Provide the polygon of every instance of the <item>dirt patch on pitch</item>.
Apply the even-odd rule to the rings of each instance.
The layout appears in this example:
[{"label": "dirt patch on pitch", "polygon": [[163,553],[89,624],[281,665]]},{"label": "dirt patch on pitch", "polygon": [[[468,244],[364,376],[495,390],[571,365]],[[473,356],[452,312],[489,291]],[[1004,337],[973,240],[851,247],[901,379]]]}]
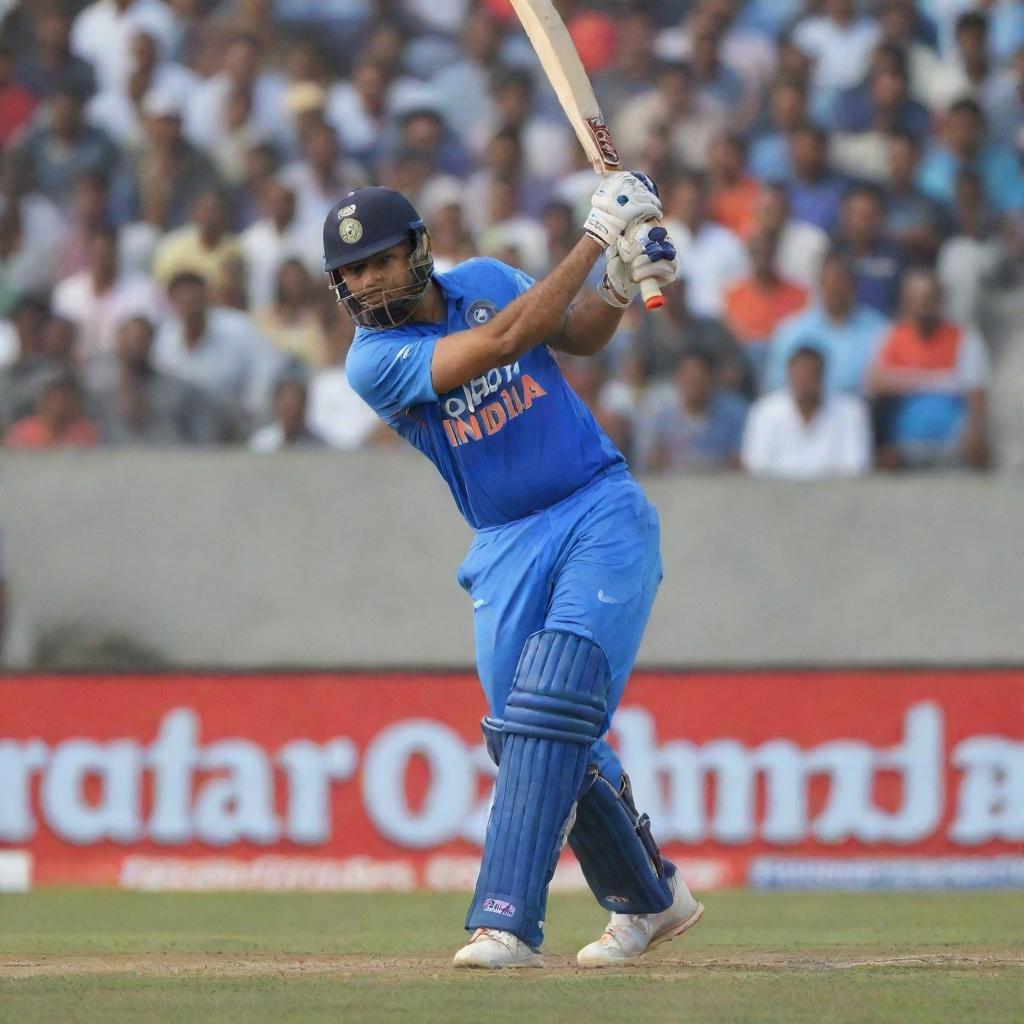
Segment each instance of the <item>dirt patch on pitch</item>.
[{"label": "dirt patch on pitch", "polygon": [[[0,958],[0,980],[39,977],[128,975],[148,977],[165,977],[183,975],[218,977],[295,977],[330,975],[341,979],[385,975],[392,980],[403,977],[416,978],[455,974],[449,957],[377,957],[366,955],[308,955],[214,953],[206,954],[151,953],[78,956],[29,956]],[[1024,969],[1024,952],[957,953],[946,951],[911,951],[899,956],[856,955],[846,951],[833,954],[814,951],[789,953],[725,954],[713,957],[655,957],[636,965],[604,970],[600,973],[640,973],[653,979],[675,977],[696,970],[846,970],[862,968],[994,969],[1010,967]],[[519,972],[525,977],[540,978],[552,975],[589,974],[575,963],[575,957],[545,954],[546,969]]]}]

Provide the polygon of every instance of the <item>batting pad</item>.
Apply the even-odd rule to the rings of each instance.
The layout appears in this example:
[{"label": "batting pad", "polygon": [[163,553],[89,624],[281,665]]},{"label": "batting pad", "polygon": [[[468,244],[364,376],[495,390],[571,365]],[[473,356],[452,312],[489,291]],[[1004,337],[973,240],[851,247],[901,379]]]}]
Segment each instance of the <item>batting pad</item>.
[{"label": "batting pad", "polygon": [[477,887],[466,921],[466,928],[490,927],[514,933],[533,947],[540,946],[548,885],[554,871],[568,819],[583,782],[591,746],[600,734],[606,713],[605,697],[610,681],[609,663],[601,647],[584,637],[557,631],[542,631],[531,636],[524,647],[502,720],[488,719],[488,729],[501,734],[499,771]]},{"label": "batting pad", "polygon": [[623,773],[621,786],[617,787],[593,769],[594,781],[578,799],[575,823],[569,836],[569,843],[580,864],[588,884],[600,904],[610,911],[627,914],[645,914],[663,911],[671,905],[673,896],[667,881],[675,874],[675,866],[662,860],[651,832],[649,817],[638,813],[634,803],[628,777]]}]

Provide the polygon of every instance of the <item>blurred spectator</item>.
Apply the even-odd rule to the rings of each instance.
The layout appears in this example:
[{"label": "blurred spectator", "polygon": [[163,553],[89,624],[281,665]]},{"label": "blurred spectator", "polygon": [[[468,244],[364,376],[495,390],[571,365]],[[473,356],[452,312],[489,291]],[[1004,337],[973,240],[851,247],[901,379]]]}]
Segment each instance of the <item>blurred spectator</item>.
[{"label": "blurred spectator", "polygon": [[756,180],[745,172],[746,158],[746,147],[741,136],[730,134],[717,136],[711,143],[708,160],[708,174],[711,217],[743,239],[749,238],[755,225],[757,203],[760,189]]},{"label": "blurred spectator", "polygon": [[36,107],[36,97],[16,80],[14,69],[14,56],[8,44],[0,40],[0,146],[7,146],[16,135],[29,121]]},{"label": "blurred spectator", "polygon": [[1008,254],[1000,233],[999,220],[986,205],[983,185],[977,174],[971,171],[962,171],[958,177],[951,235],[942,246],[937,259],[936,268],[946,296],[946,313],[954,319],[963,322],[978,323],[983,315],[982,302],[985,287],[994,282]]},{"label": "blurred spectator", "polygon": [[793,354],[801,347],[812,346],[820,350],[825,361],[825,390],[827,394],[842,392],[864,396],[866,391],[868,371],[891,322],[874,308],[857,300],[857,283],[854,269],[846,257],[834,251],[826,259],[822,268],[817,303],[805,311],[787,319],[778,326],[772,338],[763,384],[764,391],[773,391],[784,387],[788,367]]},{"label": "blurred spectator", "polygon": [[184,101],[179,90],[164,85],[149,91],[144,98],[142,107],[145,118],[146,145],[138,155],[128,160],[119,173],[112,190],[116,196],[115,217],[119,223],[137,220],[142,212],[141,193],[147,182],[160,181],[167,190],[165,222],[168,227],[176,228],[184,224],[195,198],[202,192],[218,186],[217,175],[210,161],[185,139],[182,129]]},{"label": "blurred spectator", "polygon": [[328,93],[325,114],[326,120],[336,131],[345,149],[356,158],[370,159],[375,155],[378,142],[385,125],[387,96],[390,85],[388,73],[378,62],[362,54],[354,66],[350,81],[343,80],[333,84]]},{"label": "blurred spectator", "polygon": [[372,408],[366,404],[350,385],[345,370],[345,359],[353,338],[353,327],[347,318],[326,332],[327,364],[313,373],[309,387],[308,423],[313,431],[324,439],[333,448],[348,451],[356,450],[379,438],[391,439],[393,435],[381,422]]},{"label": "blurred spectator", "polygon": [[79,96],[89,97],[96,91],[96,78],[91,64],[72,53],[70,44],[71,18],[56,4],[52,4],[38,11],[34,16],[32,45],[18,49],[15,73],[18,82],[40,98],[47,98],[59,88],[68,88]]},{"label": "blurred spectator", "polygon": [[185,271],[176,275],[169,284],[168,295],[175,315],[163,323],[156,336],[153,361],[157,368],[193,383],[219,402],[230,414],[244,412],[257,421],[269,414],[271,390],[280,362],[270,343],[260,334],[249,317],[239,311],[209,306],[209,284],[195,272]]},{"label": "blurred spectator", "polygon": [[767,354],[767,346],[778,325],[786,318],[803,309],[808,300],[807,289],[780,277],[776,268],[776,253],[777,239],[772,235],[763,233],[751,238],[748,248],[752,268],[751,275],[729,286],[725,291],[723,318],[727,326],[741,343],[759,380]]},{"label": "blurred spectator", "polygon": [[107,223],[109,193],[106,179],[101,175],[89,172],[76,180],[71,198],[69,222],[65,230],[56,271],[58,278],[65,278],[88,267],[90,242],[95,232],[104,228]]},{"label": "blurred spectator", "polygon": [[366,174],[356,163],[347,159],[343,155],[334,130],[325,124],[311,128],[302,141],[303,158],[281,170],[281,180],[292,188],[296,198],[297,218],[310,232],[322,230],[323,221],[332,206],[351,190],[367,184]]},{"label": "blurred spectator", "polygon": [[59,204],[67,204],[77,178],[86,173],[95,173],[105,176],[111,173],[118,161],[116,148],[104,132],[87,124],[83,116],[83,100],[75,91],[62,85],[57,88],[46,101],[42,118],[36,120],[20,143],[32,182],[40,191]]},{"label": "blurred spectator", "polygon": [[725,289],[748,274],[749,264],[743,243],[733,232],[709,219],[707,184],[704,175],[689,172],[681,175],[673,187],[664,206],[672,237],[678,240],[680,276],[687,282],[686,303],[690,310],[698,316],[717,316],[722,312]]},{"label": "blurred spectator", "polygon": [[804,344],[791,355],[787,369],[788,386],[758,399],[750,410],[742,443],[742,466],[752,475],[800,480],[859,475],[869,470],[871,463],[871,432],[867,407],[859,397],[841,393],[828,396],[824,387],[824,357],[819,349]]},{"label": "blurred spectator", "polygon": [[157,370],[151,361],[155,325],[143,315],[120,322],[117,329],[116,354],[100,360],[89,375],[89,393],[96,411],[99,430],[103,443],[111,445],[140,445],[211,444],[219,439],[220,427],[214,407],[197,388],[180,379]]},{"label": "blurred spectator", "polygon": [[122,88],[131,73],[131,39],[139,31],[146,31],[159,40],[162,48],[168,52],[174,44],[175,32],[174,17],[170,8],[159,0],[93,0],[74,20],[71,33],[71,48],[77,56],[89,62],[95,70],[101,89]]},{"label": "blurred spectator", "polygon": [[15,154],[8,152],[3,159],[3,188],[0,194],[0,315],[6,315],[20,295],[47,293],[52,285],[65,229],[59,211],[52,202],[38,192],[28,191],[25,178]]},{"label": "blurred spectator", "polygon": [[935,110],[944,110],[955,101],[967,97],[974,98],[983,109],[987,109],[997,79],[996,70],[991,60],[988,40],[989,24],[984,11],[968,10],[958,16],[955,27],[955,55],[935,65],[926,84],[928,101]]},{"label": "blurred spectator", "polygon": [[[523,169],[526,177],[550,180],[560,177],[570,170],[576,141],[563,123],[540,116],[536,111],[536,82],[527,72],[517,69],[496,71],[492,88],[495,107],[495,122],[517,132],[523,152]],[[489,136],[488,125],[479,128],[471,144],[475,152],[481,151]],[[616,143],[621,144],[617,134]]]},{"label": "blurred spectator", "polygon": [[942,206],[923,192],[916,184],[921,154],[920,144],[907,132],[895,132],[888,137],[888,177],[886,188],[885,234],[903,250],[911,261],[929,263],[933,261],[949,228],[949,218]]},{"label": "blurred spectator", "polygon": [[978,174],[984,185],[988,202],[999,213],[1024,208],[1024,173],[1015,154],[999,142],[987,140],[985,118],[978,104],[973,99],[961,99],[952,104],[946,116],[940,139],[935,142],[924,159],[919,175],[919,184],[926,193],[949,208],[954,203],[957,175],[964,170],[971,170]]},{"label": "blurred spectator", "polygon": [[71,373],[59,373],[45,380],[40,389],[33,414],[16,422],[6,433],[5,444],[10,450],[70,447],[81,448],[94,447],[99,441],[99,435],[94,423],[85,415],[81,389],[77,379]]},{"label": "blurred spectator", "polygon": [[494,124],[494,109],[489,87],[491,76],[497,65],[501,41],[500,26],[492,14],[481,6],[469,12],[459,31],[460,53],[458,59],[447,64],[432,76],[431,81],[438,94],[438,99],[446,121],[458,132],[464,145],[470,146],[483,125]]},{"label": "blurred spectator", "polygon": [[260,453],[269,453],[288,448],[316,448],[325,446],[324,440],[307,425],[307,389],[304,380],[291,376],[279,381],[275,387],[273,403],[274,421],[257,430],[250,439],[249,446],[252,451]]},{"label": "blurred spectator", "polygon": [[283,181],[276,179],[269,182],[263,191],[264,217],[245,229],[239,238],[248,273],[249,301],[254,309],[261,309],[273,301],[278,272],[286,259],[308,259],[311,249],[319,261],[319,239],[311,237],[307,225],[300,224],[295,215],[295,192]]},{"label": "blurred spectator", "polygon": [[976,469],[987,468],[990,454],[986,427],[989,360],[983,341],[974,331],[943,318],[943,292],[935,273],[920,267],[907,273],[902,290],[902,318],[888,333],[876,357],[870,376],[871,393],[880,400],[881,465],[888,468],[964,465]]},{"label": "blurred spectator", "polygon": [[314,297],[315,283],[300,259],[288,258],[280,266],[276,274],[274,302],[254,311],[253,318],[257,326],[281,354],[310,367],[322,366],[326,359],[326,340],[324,328],[315,306]]},{"label": "blurred spectator", "polygon": [[720,31],[709,26],[700,28],[694,34],[689,60],[694,84],[699,100],[724,116],[734,117],[744,127],[749,115],[743,110],[746,88],[743,79],[723,62],[720,51],[721,41]]},{"label": "blurred spectator", "polygon": [[830,157],[835,168],[844,175],[874,182],[883,182],[889,171],[888,136],[895,131],[905,131],[917,140],[925,137],[929,127],[929,115],[925,108],[910,98],[908,79],[902,54],[882,49],[882,58],[873,71],[861,97],[856,89],[846,98],[841,111],[839,130],[833,136],[830,148]]},{"label": "blurred spectator", "polygon": [[248,31],[237,31],[226,41],[221,52],[221,64],[218,72],[199,85],[192,101],[187,105],[185,127],[188,138],[208,154],[213,154],[222,144],[227,131],[247,128],[250,138],[284,144],[289,141],[289,129],[284,102],[287,85],[282,75],[267,70],[263,63],[261,41]]},{"label": "blurred spectator", "polygon": [[934,25],[918,10],[915,0],[883,0],[878,13],[882,44],[899,49],[904,54],[909,79],[911,95],[917,100],[928,104],[929,85],[939,67],[940,59],[936,51]]},{"label": "blurred spectator", "polygon": [[3,533],[0,531],[0,663],[2,663],[2,658],[8,618],[7,562],[5,539]]},{"label": "blurred spectator", "polygon": [[857,0],[825,0],[820,14],[810,16],[799,22],[793,32],[794,43],[813,61],[813,82],[815,90],[828,97],[834,96],[840,90],[850,88],[858,84],[866,73],[871,52],[877,43],[880,31],[876,22],[859,14]]},{"label": "blurred spectator", "polygon": [[0,371],[0,432],[17,420],[29,415],[34,407],[37,392],[51,370],[46,349],[45,331],[50,310],[46,302],[31,296],[20,297],[10,313],[10,319],[5,325],[5,333],[13,334],[13,356]]},{"label": "blurred spectator", "polygon": [[161,60],[158,41],[147,31],[138,31],[131,37],[130,46],[132,65],[128,79],[122,87],[110,87],[93,96],[86,108],[87,117],[91,123],[103,129],[119,146],[129,151],[137,151],[145,145],[146,139],[144,102],[151,91],[164,92],[180,97],[183,106],[193,101],[192,93],[196,86],[197,76],[190,70],[168,60]]},{"label": "blurred spectator", "polygon": [[877,188],[867,185],[857,185],[850,188],[842,202],[841,222],[837,237],[837,249],[851,260],[857,279],[858,300],[874,307],[887,316],[892,316],[897,302],[900,277],[904,268],[904,256],[896,244],[884,234],[885,214],[883,195]]},{"label": "blurred spectator", "polygon": [[1004,69],[992,88],[988,108],[991,134],[993,138],[1001,139],[1014,148],[1019,155],[1024,152],[1024,41],[1014,55],[1011,66]]},{"label": "blurred spectator", "polygon": [[155,250],[153,258],[153,276],[165,287],[172,278],[185,271],[197,274],[213,285],[224,261],[231,256],[243,256],[237,237],[230,232],[228,208],[223,194],[216,190],[209,190],[199,194],[193,204],[189,224],[166,234]]},{"label": "blurred spectator", "polygon": [[615,19],[615,46],[609,67],[594,77],[595,90],[602,105],[611,110],[618,110],[627,102],[648,91],[650,87],[651,71],[656,62],[654,51],[655,27],[652,17],[646,5],[626,5]]},{"label": "blurred spectator", "polygon": [[114,351],[116,330],[121,321],[134,314],[162,315],[164,305],[163,295],[150,279],[141,275],[120,275],[118,265],[118,239],[115,230],[100,227],[94,231],[88,242],[88,268],[63,279],[54,289],[52,303],[54,312],[77,324],[79,340],[78,356],[83,363]]},{"label": "blurred spectator", "polygon": [[789,181],[789,199],[793,216],[798,220],[806,221],[829,233],[833,230],[837,223],[841,201],[847,186],[844,179],[830,170],[827,159],[828,139],[826,133],[810,125],[803,125],[791,135],[790,155],[792,175]]},{"label": "blurred spectator", "polygon": [[748,156],[748,169],[753,176],[763,181],[781,182],[787,179],[791,172],[792,135],[807,122],[807,92],[801,81],[790,78],[781,78],[773,85],[766,119],[756,132],[750,144]]},{"label": "blurred spectator", "polygon": [[674,286],[664,290],[665,306],[660,317],[640,316],[634,330],[633,351],[641,366],[643,374],[654,382],[666,381],[673,375],[684,352],[696,350],[706,353],[715,365],[716,383],[723,388],[748,396],[755,392],[753,375],[742,346],[731,332],[719,319],[695,314],[687,305],[685,288]]},{"label": "blurred spectator", "polygon": [[641,468],[652,471],[703,471],[739,468],[739,454],[748,403],[736,393],[719,389],[716,385],[716,368],[714,358],[704,350],[695,347],[684,350],[675,372],[673,394],[670,401],[659,404],[646,423],[642,417],[638,432],[642,438],[638,460]]},{"label": "blurred spectator", "polygon": [[901,47],[883,44],[874,51],[868,76],[864,81],[841,95],[837,106],[835,126],[839,132],[856,134],[872,132],[886,134],[896,131],[906,131],[919,140],[928,133],[930,126],[929,110],[912,96],[905,51]]},{"label": "blurred spectator", "polygon": [[787,190],[783,184],[765,184],[759,191],[754,212],[753,233],[770,235],[776,238],[776,269],[781,277],[810,290],[816,286],[823,260],[829,247],[829,240],[826,233],[814,225],[791,217]]}]

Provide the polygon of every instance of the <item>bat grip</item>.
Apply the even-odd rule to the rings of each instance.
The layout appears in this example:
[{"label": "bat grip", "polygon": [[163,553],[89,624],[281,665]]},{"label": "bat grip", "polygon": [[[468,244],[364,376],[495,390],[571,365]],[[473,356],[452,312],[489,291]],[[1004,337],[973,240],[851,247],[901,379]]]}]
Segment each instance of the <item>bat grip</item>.
[{"label": "bat grip", "polygon": [[646,278],[641,284],[641,293],[645,306],[649,310],[654,310],[663,307],[665,303],[664,297],[659,287],[655,281]]},{"label": "bat grip", "polygon": [[[645,279],[641,284],[641,294],[645,307],[649,310],[653,310],[662,308],[666,302],[657,283],[653,280],[649,279]],[[661,221],[654,218],[646,222],[652,226],[661,226]]]}]

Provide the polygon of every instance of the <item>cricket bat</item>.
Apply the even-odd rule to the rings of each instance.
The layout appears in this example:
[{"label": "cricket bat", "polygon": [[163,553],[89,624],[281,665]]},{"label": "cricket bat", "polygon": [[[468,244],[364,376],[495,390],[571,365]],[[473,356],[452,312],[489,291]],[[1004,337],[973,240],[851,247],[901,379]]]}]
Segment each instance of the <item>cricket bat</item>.
[{"label": "cricket bat", "polygon": [[[620,169],[620,159],[610,132],[604,120],[591,84],[567,29],[551,0],[509,0],[535,50],[545,73],[594,170],[601,175]],[[641,283],[641,293],[647,309],[661,308],[665,301],[655,281],[646,280]]]}]

